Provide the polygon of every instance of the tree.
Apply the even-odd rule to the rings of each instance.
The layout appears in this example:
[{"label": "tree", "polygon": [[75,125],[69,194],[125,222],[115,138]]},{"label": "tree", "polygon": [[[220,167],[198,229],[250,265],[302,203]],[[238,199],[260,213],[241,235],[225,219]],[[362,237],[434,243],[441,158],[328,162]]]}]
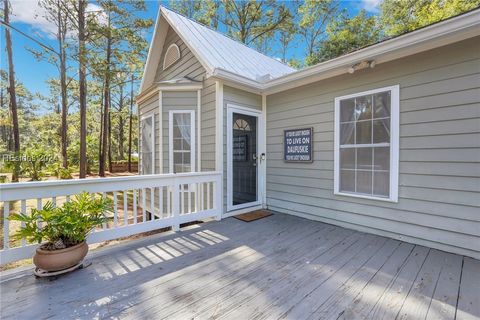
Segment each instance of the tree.
[{"label": "tree", "polygon": [[[280,52],[281,58],[283,63],[287,63],[287,53],[289,49],[290,44],[294,38],[298,31],[296,24],[290,11],[283,24],[279,27],[278,32],[278,40],[280,44]],[[298,9],[298,6],[296,6],[297,2],[293,2],[295,13]]]},{"label": "tree", "polygon": [[[58,81],[61,110],[61,123],[60,128],[62,164],[64,168],[68,168],[68,164],[67,149],[68,145],[67,132],[68,131],[67,124],[68,109],[69,105],[68,98],[68,86],[72,80],[68,80],[67,71],[67,52],[68,44],[66,40],[68,34],[71,30],[71,22],[67,15],[66,10],[72,9],[70,3],[59,0],[41,0],[38,5],[43,8],[45,13],[44,18],[55,25],[57,29],[55,36],[58,46],[57,52],[53,52],[43,47],[43,51],[30,50],[37,59],[46,61],[56,66],[59,73],[59,81]],[[51,84],[57,84],[54,80]]]},{"label": "tree", "polygon": [[127,65],[138,64],[138,60],[145,55],[148,44],[141,35],[141,31],[149,27],[154,23],[149,19],[142,19],[137,17],[135,13],[146,9],[144,1],[126,0],[118,3],[111,0],[99,0],[98,3],[106,15],[106,22],[98,21],[91,22],[92,27],[91,32],[96,35],[92,38],[93,51],[97,52],[91,56],[92,63],[93,75],[103,81],[103,105],[100,136],[99,169],[99,176],[105,176],[105,164],[108,156],[108,162],[111,163],[111,156],[109,156],[109,150],[111,150],[111,143],[109,143],[110,132],[111,102],[112,88],[116,86],[115,80],[125,81],[117,76],[125,71]]},{"label": "tree", "polygon": [[312,56],[310,63],[314,64],[323,61],[337,57],[374,43],[380,40],[380,30],[377,25],[375,17],[371,16],[368,16],[365,10],[361,10],[357,15],[351,18],[344,13],[337,19],[331,22],[327,27],[326,31],[327,35],[327,39],[322,42],[317,50]]},{"label": "tree", "polygon": [[326,27],[335,16],[338,10],[339,2],[331,0],[305,0],[303,4],[299,7],[298,12],[300,14],[299,29],[299,34],[303,37],[306,46],[305,55],[305,62],[306,66],[314,64],[314,54],[320,43],[326,36],[325,31]]},{"label": "tree", "polygon": [[396,36],[448,18],[476,8],[480,5],[480,0],[405,0],[401,1],[393,0],[384,0],[380,7],[380,20],[383,28],[387,36]]},{"label": "tree", "polygon": [[223,12],[219,17],[219,21],[226,26],[229,34],[236,39],[248,45],[255,43],[256,40],[279,29],[289,15],[289,13],[284,4],[280,4],[273,0],[266,0],[262,1],[248,0],[239,1],[227,0],[221,0]]},{"label": "tree", "polygon": [[[12,122],[13,134],[13,151],[18,155],[20,151],[20,138],[18,118],[18,110],[16,92],[15,75],[13,58],[12,41],[9,27],[5,27],[5,35],[7,51],[8,66],[9,70],[8,74],[9,78],[9,83],[8,92],[10,96],[10,109]],[[4,20],[7,26],[9,25],[10,21],[9,17],[10,15],[10,9],[8,0],[4,0]],[[12,182],[17,182],[19,174],[19,166],[17,162],[14,167],[12,178]]]},{"label": "tree", "polygon": [[218,28],[218,16],[217,14],[219,6],[219,2],[215,0],[170,0],[169,5],[172,9],[183,15],[187,17],[195,20],[205,25],[210,26],[216,29]]},{"label": "tree", "polygon": [[133,89],[134,77],[132,73],[131,77],[131,81],[130,100],[129,121],[129,128],[128,149],[128,172],[132,172],[131,164],[132,146],[133,125],[133,113],[134,97],[134,93]]},{"label": "tree", "polygon": [[86,70],[86,29],[85,19],[87,0],[78,0],[78,6],[76,6],[78,30],[78,56],[79,62],[78,66],[79,82],[79,99],[80,121],[80,135],[79,158],[79,178],[85,178],[87,170],[87,126],[86,120],[87,106],[87,93]]}]

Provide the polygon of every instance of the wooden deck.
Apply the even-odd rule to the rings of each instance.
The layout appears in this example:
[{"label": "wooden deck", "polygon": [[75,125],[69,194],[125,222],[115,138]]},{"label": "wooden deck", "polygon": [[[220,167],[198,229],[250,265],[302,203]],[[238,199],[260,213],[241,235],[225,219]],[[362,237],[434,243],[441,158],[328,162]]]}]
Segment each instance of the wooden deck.
[{"label": "wooden deck", "polygon": [[285,215],[277,214],[248,224],[232,218],[190,227],[179,232],[153,236],[104,250],[90,256],[91,266],[55,280],[36,279],[28,272],[14,278],[10,275],[1,277],[1,319],[68,319],[113,318],[146,319],[205,319],[210,318],[235,319],[480,319],[480,261],[390,239]]}]

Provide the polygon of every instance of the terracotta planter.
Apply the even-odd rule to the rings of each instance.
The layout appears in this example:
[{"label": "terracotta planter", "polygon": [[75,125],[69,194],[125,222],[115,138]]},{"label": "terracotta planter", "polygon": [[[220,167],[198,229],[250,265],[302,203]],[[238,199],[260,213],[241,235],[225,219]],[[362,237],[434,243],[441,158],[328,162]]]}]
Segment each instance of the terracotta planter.
[{"label": "terracotta planter", "polygon": [[34,264],[39,268],[48,271],[56,271],[65,269],[73,266],[79,263],[86,255],[88,251],[88,246],[85,241],[79,244],[68,248],[58,250],[54,250],[50,251],[37,248],[33,260]]}]

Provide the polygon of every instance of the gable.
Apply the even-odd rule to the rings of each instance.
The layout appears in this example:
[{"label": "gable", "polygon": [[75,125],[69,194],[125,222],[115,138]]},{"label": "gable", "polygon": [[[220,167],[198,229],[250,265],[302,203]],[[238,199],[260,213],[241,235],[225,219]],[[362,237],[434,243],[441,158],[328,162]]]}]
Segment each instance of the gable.
[{"label": "gable", "polygon": [[[202,81],[206,71],[198,60],[185,44],[175,31],[169,26],[168,29],[160,58],[158,63],[154,80],[156,82],[164,81],[187,77],[193,80]],[[178,47],[180,54],[180,58],[164,69],[164,63],[167,52],[173,43]]]}]

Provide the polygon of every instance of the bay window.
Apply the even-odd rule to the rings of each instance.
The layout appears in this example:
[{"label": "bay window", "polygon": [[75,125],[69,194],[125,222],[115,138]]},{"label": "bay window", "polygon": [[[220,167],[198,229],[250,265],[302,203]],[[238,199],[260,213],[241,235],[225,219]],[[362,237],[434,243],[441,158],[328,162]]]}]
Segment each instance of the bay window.
[{"label": "bay window", "polygon": [[335,194],[345,195],[391,201],[398,201],[398,168],[399,114],[399,86],[392,86],[335,98],[335,137],[334,180]]}]

